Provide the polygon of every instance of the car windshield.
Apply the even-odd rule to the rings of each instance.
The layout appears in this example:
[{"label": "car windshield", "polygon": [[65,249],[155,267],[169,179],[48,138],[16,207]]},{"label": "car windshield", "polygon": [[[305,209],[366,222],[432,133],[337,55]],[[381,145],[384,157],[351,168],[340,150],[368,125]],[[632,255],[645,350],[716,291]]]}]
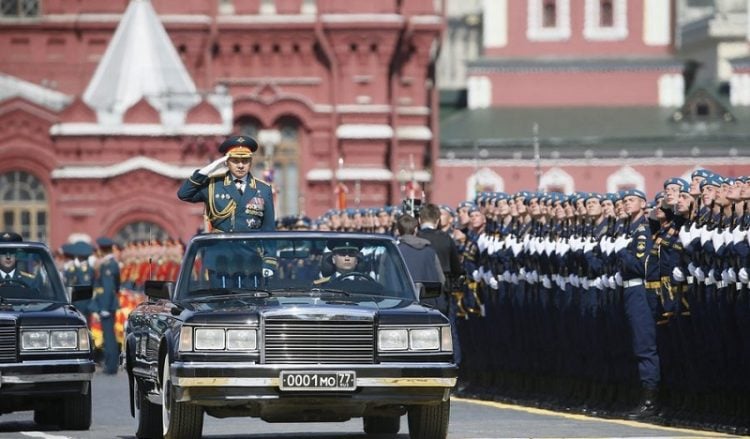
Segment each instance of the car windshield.
[{"label": "car windshield", "polygon": [[13,246],[0,246],[0,300],[15,302],[34,302],[44,301],[63,302],[67,301],[58,273],[46,249],[33,247]]},{"label": "car windshield", "polygon": [[341,238],[334,235],[326,235],[321,237],[252,238],[240,237],[195,240],[187,251],[177,288],[176,300],[232,294],[266,293],[270,295],[299,294],[336,294],[344,296],[367,295],[415,300],[416,293],[400,253],[392,240],[379,238]]}]

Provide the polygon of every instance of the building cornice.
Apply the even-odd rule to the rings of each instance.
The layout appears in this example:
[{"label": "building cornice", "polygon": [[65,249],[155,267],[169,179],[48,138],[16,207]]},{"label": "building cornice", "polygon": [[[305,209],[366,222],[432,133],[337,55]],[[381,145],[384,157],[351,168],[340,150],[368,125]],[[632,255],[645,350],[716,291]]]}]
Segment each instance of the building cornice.
[{"label": "building cornice", "polygon": [[139,156],[128,159],[122,162],[105,166],[99,165],[79,165],[63,166],[52,171],[52,179],[101,179],[112,178],[130,172],[142,169],[150,171],[163,176],[175,179],[183,179],[187,178],[193,174],[196,168],[193,166],[188,167],[169,164],[155,159],[143,156]]}]

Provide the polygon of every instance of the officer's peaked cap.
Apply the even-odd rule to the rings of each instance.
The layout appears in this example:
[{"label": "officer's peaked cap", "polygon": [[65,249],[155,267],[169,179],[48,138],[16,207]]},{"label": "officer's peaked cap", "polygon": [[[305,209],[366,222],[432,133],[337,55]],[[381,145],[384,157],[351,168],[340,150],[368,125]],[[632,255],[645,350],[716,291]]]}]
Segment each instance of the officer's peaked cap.
[{"label": "officer's peaked cap", "polygon": [[98,247],[103,248],[109,248],[113,247],[115,243],[111,238],[104,236],[103,236],[96,239],[96,243]]},{"label": "officer's peaked cap", "polygon": [[229,157],[246,158],[250,158],[257,150],[259,146],[256,140],[250,136],[242,135],[237,136],[230,136],[225,141],[220,144],[218,149],[221,154],[224,154]]},{"label": "officer's peaked cap", "polygon": [[334,239],[328,241],[327,246],[330,250],[334,252],[353,251],[358,251],[362,248],[360,244],[354,240],[348,239]]},{"label": "officer's peaked cap", "polygon": [[24,241],[21,235],[17,233],[13,232],[7,232],[7,231],[0,234],[0,243],[20,242]]}]

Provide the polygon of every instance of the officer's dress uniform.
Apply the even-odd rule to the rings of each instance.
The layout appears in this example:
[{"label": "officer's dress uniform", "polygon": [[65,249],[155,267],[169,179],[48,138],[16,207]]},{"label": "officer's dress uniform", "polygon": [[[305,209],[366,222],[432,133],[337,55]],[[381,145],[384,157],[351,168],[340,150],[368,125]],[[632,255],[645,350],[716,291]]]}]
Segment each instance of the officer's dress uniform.
[{"label": "officer's dress uniform", "polygon": [[183,183],[178,192],[178,197],[184,201],[206,203],[206,213],[211,224],[213,231],[226,232],[271,231],[275,229],[275,217],[272,190],[270,184],[249,175],[243,194],[241,194],[230,173],[218,176],[204,176],[197,171]]},{"label": "officer's dress uniform", "polygon": [[108,254],[98,264],[94,281],[94,295],[91,306],[92,311],[99,314],[104,342],[105,374],[116,374],[119,356],[119,350],[116,339],[115,328],[116,313],[119,308],[120,271],[119,264],[112,254]]},{"label": "officer's dress uniform", "polygon": [[[213,231],[224,232],[275,231],[275,217],[272,188],[270,184],[254,177],[249,173],[241,179],[236,179],[229,171],[222,175],[204,175],[198,170],[184,182],[178,191],[178,198],[184,201],[205,203],[205,212]],[[257,141],[247,136],[230,136],[219,147],[219,152],[230,157],[250,159],[258,148]]]}]

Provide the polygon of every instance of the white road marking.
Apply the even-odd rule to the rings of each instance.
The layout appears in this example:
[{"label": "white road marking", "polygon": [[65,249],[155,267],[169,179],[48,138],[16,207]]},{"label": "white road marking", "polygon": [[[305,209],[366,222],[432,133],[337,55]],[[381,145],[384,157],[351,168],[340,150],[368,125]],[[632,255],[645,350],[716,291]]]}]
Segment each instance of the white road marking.
[{"label": "white road marking", "polygon": [[71,437],[65,436],[52,435],[42,432],[36,431],[32,431],[34,432],[20,432],[25,436],[26,436],[45,439],[72,439]]}]

